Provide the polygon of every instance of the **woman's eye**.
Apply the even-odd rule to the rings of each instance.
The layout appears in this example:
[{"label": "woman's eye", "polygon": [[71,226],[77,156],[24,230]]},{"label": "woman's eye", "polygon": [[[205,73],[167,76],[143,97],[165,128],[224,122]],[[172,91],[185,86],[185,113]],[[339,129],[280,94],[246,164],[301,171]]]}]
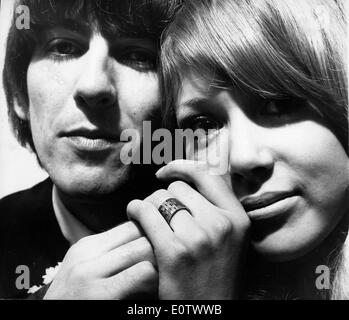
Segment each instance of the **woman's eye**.
[{"label": "woman's eye", "polygon": [[262,111],[262,113],[270,115],[276,115],[280,114],[280,110],[278,105],[277,105],[275,101],[268,101],[265,105]]},{"label": "woman's eye", "polygon": [[293,115],[297,113],[304,107],[306,102],[302,100],[298,99],[285,99],[283,100],[272,100],[266,101],[262,108],[261,113],[261,115],[268,116],[277,117],[288,116]]},{"label": "woman's eye", "polygon": [[71,41],[67,40],[57,39],[59,40],[55,40],[51,41],[48,47],[47,51],[54,56],[64,58],[70,56],[77,56],[81,55],[83,50],[82,50],[80,46]]},{"label": "woman's eye", "polygon": [[154,53],[152,53],[144,51],[130,51],[125,53],[119,58],[119,59],[122,63],[128,65],[133,68],[145,71],[154,70],[156,69],[156,57]]},{"label": "woman's eye", "polygon": [[204,130],[205,134],[209,134],[211,130],[216,131],[222,128],[222,124],[218,121],[209,117],[205,116],[197,116],[188,119],[184,121],[182,121],[181,126],[181,127],[193,129],[191,130],[195,131],[199,129]]}]

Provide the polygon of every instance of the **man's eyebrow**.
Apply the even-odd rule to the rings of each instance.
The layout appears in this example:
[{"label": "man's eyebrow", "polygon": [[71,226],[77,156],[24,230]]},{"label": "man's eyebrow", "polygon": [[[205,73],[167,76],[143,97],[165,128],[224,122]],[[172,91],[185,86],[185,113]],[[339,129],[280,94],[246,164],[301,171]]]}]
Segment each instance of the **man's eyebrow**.
[{"label": "man's eyebrow", "polygon": [[58,19],[53,22],[54,23],[50,22],[45,23],[41,26],[42,32],[46,29],[62,28],[73,31],[85,34],[87,34],[91,33],[91,29],[94,27],[90,23],[83,21],[79,21],[71,19]]}]

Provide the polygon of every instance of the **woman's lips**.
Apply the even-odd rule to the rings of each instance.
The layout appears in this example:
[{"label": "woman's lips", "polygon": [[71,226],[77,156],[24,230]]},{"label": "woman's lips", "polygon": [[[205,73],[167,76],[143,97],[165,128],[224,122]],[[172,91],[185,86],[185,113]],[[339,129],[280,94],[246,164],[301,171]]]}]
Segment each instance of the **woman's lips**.
[{"label": "woman's lips", "polygon": [[257,220],[268,219],[273,217],[282,215],[283,213],[287,213],[294,205],[298,195],[297,192],[294,191],[290,192],[271,192],[265,193],[260,196],[249,197],[242,200],[241,202],[249,217],[253,220]]}]

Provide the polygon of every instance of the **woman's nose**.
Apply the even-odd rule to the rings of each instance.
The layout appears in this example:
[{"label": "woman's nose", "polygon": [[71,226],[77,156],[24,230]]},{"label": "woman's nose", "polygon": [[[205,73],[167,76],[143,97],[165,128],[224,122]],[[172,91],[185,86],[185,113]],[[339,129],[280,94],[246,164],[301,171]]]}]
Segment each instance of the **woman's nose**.
[{"label": "woman's nose", "polygon": [[263,128],[259,128],[251,119],[244,115],[240,115],[240,118],[234,120],[230,127],[229,134],[229,157],[230,173],[244,178],[248,180],[256,178],[263,173],[263,175],[270,170],[273,166],[274,161],[271,149],[269,148],[267,140],[263,133]]},{"label": "woman's nose", "polygon": [[115,73],[113,61],[109,54],[109,48],[107,40],[100,35],[96,35],[91,39],[88,51],[87,52],[84,57],[85,61],[80,72],[76,85],[74,97],[79,107],[92,109],[107,108],[112,107],[116,102],[117,97]]}]

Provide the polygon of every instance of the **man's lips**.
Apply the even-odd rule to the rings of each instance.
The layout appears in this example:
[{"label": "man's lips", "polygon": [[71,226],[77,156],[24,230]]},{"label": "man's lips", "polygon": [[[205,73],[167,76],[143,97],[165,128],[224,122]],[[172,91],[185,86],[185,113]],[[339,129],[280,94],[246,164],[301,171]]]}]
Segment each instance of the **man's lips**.
[{"label": "man's lips", "polygon": [[83,129],[77,129],[64,132],[60,134],[60,136],[65,137],[82,137],[88,139],[95,140],[99,140],[99,139],[108,141],[112,142],[116,142],[120,141],[120,136],[119,134],[98,129],[87,129],[81,128]]},{"label": "man's lips", "polygon": [[98,152],[107,150],[111,148],[120,141],[120,137],[118,134],[106,131],[96,129],[90,130],[92,129],[78,128],[80,129],[70,130],[59,135],[68,140],[70,144],[74,146],[78,150],[86,152]]},{"label": "man's lips", "polygon": [[245,210],[247,212],[263,208],[271,205],[281,200],[297,195],[297,192],[293,191],[285,192],[281,191],[283,192],[267,192],[259,196],[248,197],[241,200],[241,203]]}]

